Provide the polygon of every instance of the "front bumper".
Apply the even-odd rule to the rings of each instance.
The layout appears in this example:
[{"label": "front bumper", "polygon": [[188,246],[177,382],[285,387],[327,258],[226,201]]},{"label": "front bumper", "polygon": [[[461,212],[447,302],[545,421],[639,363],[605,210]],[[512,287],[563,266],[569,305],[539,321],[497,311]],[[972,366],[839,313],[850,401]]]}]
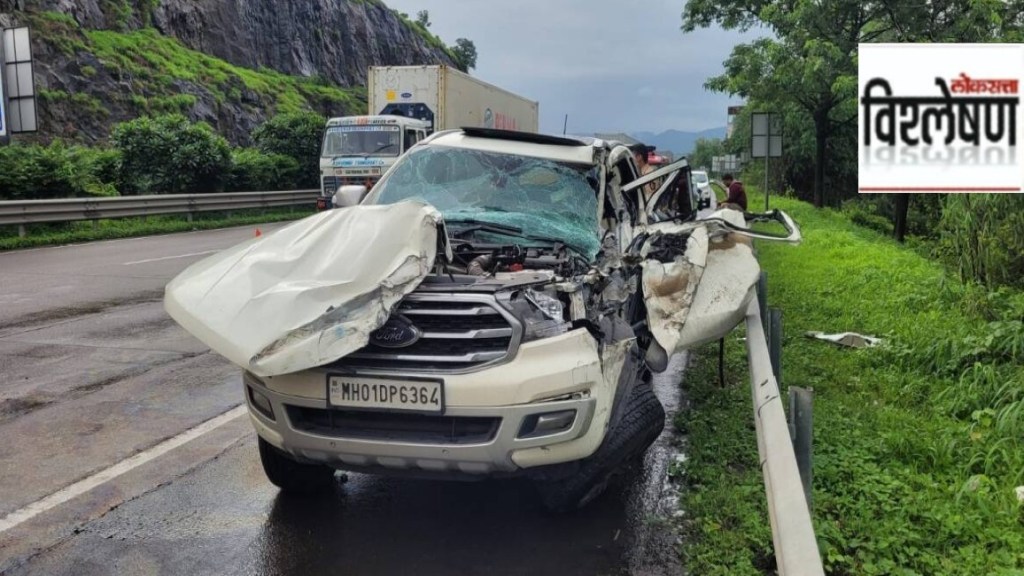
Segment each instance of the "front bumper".
[{"label": "front bumper", "polygon": [[[447,405],[443,416],[431,417],[410,416],[394,412],[360,413],[367,418],[381,418],[385,427],[393,425],[393,430],[380,430],[381,421],[375,421],[373,434],[341,422],[362,420],[362,415],[327,409],[326,389],[327,370],[322,368],[263,380],[246,373],[245,385],[268,400],[273,409],[273,420],[255,407],[252,393],[246,392],[250,415],[259,436],[299,461],[321,463],[340,469],[386,472],[417,472],[445,476],[514,474],[530,467],[561,463],[588,457],[601,442],[607,421],[608,406],[614,393],[604,382],[596,344],[584,329],[556,337],[523,345],[510,362],[472,373],[443,375]],[[524,434],[524,422],[541,414],[561,413],[575,411],[570,423],[542,435]],[[452,434],[442,438],[435,431],[451,425]],[[456,435],[457,428],[466,432]]]}]

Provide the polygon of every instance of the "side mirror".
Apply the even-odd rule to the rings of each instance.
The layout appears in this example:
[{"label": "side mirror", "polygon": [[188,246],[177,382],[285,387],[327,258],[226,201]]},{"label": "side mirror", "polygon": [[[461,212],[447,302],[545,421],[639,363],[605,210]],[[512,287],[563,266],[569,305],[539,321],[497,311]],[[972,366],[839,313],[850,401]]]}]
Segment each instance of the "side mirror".
[{"label": "side mirror", "polygon": [[359,204],[365,197],[368,191],[367,187],[362,185],[347,185],[339,187],[333,198],[333,204],[337,207],[341,208],[354,206]]}]

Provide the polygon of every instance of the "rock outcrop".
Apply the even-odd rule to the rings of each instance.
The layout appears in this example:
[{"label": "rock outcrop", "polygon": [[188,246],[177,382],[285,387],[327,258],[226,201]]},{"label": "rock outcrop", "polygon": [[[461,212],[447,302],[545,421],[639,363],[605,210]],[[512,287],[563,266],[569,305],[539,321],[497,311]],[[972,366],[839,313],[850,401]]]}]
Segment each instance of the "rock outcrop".
[{"label": "rock outcrop", "polygon": [[178,111],[210,123],[236,144],[247,144],[251,130],[274,112],[308,107],[325,114],[363,113],[366,72],[370,65],[454,64],[442,42],[376,0],[0,0],[0,17],[12,24],[32,26],[37,85],[40,91],[41,140],[59,136],[90,142],[105,139],[112,124],[147,112]]}]

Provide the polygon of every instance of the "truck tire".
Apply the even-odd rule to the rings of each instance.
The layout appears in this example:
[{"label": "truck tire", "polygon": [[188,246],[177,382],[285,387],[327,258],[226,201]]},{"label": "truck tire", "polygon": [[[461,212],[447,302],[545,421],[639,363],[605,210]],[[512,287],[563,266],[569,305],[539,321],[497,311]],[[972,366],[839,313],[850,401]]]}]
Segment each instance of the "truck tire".
[{"label": "truck tire", "polygon": [[333,485],[334,469],[321,465],[299,463],[289,458],[283,453],[262,438],[258,438],[260,458],[266,477],[284,493],[307,495],[325,492]]},{"label": "truck tire", "polygon": [[566,513],[584,507],[603,493],[610,481],[630,460],[643,454],[662,432],[665,420],[665,411],[650,385],[645,382],[634,387],[625,407],[625,411],[616,426],[608,431],[603,442],[594,454],[583,461],[577,473],[563,480],[536,482],[544,507],[555,513]]}]

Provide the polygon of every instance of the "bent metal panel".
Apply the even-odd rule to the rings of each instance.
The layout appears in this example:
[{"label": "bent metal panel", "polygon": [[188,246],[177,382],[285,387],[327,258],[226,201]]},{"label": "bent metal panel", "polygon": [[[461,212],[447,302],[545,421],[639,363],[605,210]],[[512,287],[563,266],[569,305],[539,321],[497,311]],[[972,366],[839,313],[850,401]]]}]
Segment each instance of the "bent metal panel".
[{"label": "bent metal panel", "polygon": [[859,152],[859,189],[861,193],[896,193],[1021,192],[1024,185],[1024,172],[1017,146],[1022,139],[1020,97],[1024,82],[1024,44],[861,44],[859,56],[859,91],[858,130]]}]

